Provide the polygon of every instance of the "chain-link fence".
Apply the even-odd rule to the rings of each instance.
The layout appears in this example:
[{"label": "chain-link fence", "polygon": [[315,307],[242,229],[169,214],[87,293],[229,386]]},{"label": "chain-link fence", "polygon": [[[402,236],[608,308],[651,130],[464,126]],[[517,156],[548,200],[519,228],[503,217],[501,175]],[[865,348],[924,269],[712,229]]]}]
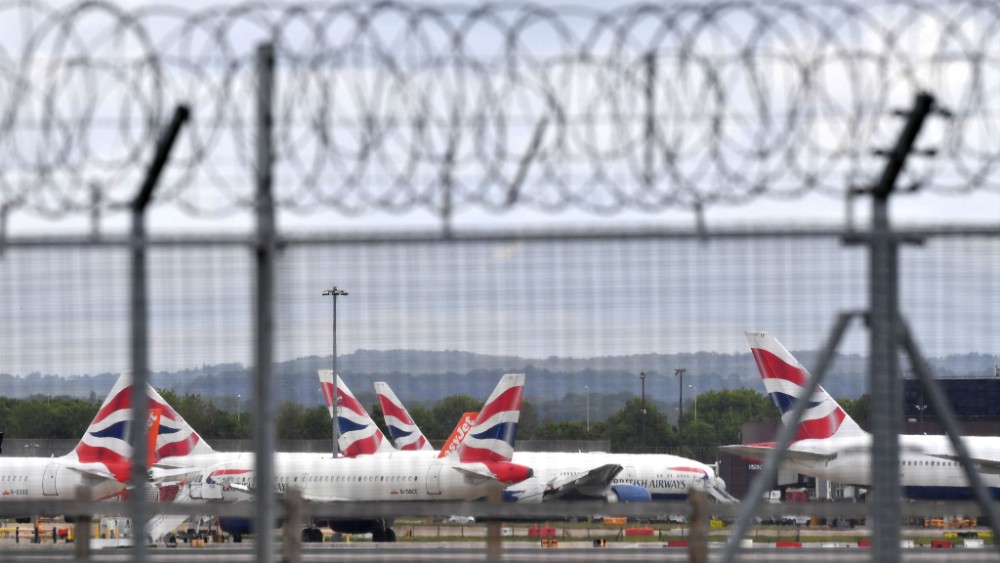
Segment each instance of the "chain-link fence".
[{"label": "chain-link fence", "polygon": [[[936,488],[968,500],[998,489],[992,445],[967,450],[921,439],[893,446],[903,418],[901,374],[993,377],[998,361],[992,336],[1000,305],[994,297],[998,230],[965,225],[898,231],[878,222],[895,184],[946,194],[995,191],[997,53],[993,6],[981,3],[739,3],[556,10],[534,4],[451,7],[394,4],[236,5],[203,10],[82,4],[59,8],[25,0],[0,6],[19,25],[1,41],[5,114],[0,136],[0,222],[13,216],[67,221],[130,209],[135,219],[132,235],[28,237],[0,230],[0,421],[14,449],[0,455],[0,517],[127,514],[156,525],[193,513],[265,522],[283,516],[282,557],[297,561],[300,541],[317,538],[291,521],[334,514],[383,523],[371,539],[385,540],[390,519],[413,538],[450,516],[472,514],[489,520],[475,549],[492,559],[523,554],[524,544],[502,542],[500,522],[614,514],[653,523],[620,529],[653,533],[660,545],[690,545],[673,556],[704,560],[706,550],[730,561],[750,537],[783,538],[757,518],[774,514],[868,523],[858,535],[813,534],[812,545],[874,542],[873,559],[902,559],[901,545],[945,540],[913,524],[942,515],[977,515],[978,533],[997,526],[989,505],[902,503],[893,489]],[[392,457],[337,489],[345,495],[297,498],[298,490],[337,475],[287,472],[282,448],[315,451],[334,436],[326,399],[343,410],[352,395],[325,395],[318,371],[335,368],[362,406],[383,412],[371,383],[389,381],[436,448],[442,446],[462,412],[479,408],[503,373],[526,374],[518,438],[549,448],[606,447],[610,453],[680,454],[699,472],[720,471],[721,446],[746,445],[743,423],[803,415],[808,423],[825,402],[764,386],[743,331],[764,329],[782,340],[844,405],[830,412],[853,417],[877,435],[871,458],[858,443],[789,453],[786,459],[869,465],[872,474],[847,483],[855,502],[756,507],[772,483],[766,478],[778,459],[770,457],[742,503],[603,503],[374,502],[350,497],[373,478],[396,479]],[[274,216],[427,212],[447,224],[464,211],[604,214],[690,208],[806,194],[848,195],[875,184],[886,158],[870,150],[892,145],[901,125],[889,112],[923,89],[935,93],[923,109],[947,111],[929,120],[920,141],[937,147],[937,157],[904,162],[913,142],[891,154],[876,195],[873,228],[794,228],[764,217],[768,227],[687,232],[590,221],[583,229],[401,232],[390,219],[377,231],[304,233]],[[214,218],[254,213],[254,235],[145,235],[142,215]],[[100,400],[128,370],[160,389],[164,403],[137,406],[138,418],[159,426],[156,441],[139,441],[124,394],[106,410]],[[222,457],[183,473],[160,458],[228,440],[222,451],[258,452],[249,470]],[[955,430],[943,394],[930,387],[912,412],[933,406],[936,427]],[[183,101],[192,111],[171,153],[162,131],[170,110]],[[252,552],[216,552],[263,561],[274,558],[273,533],[255,533]],[[68,474],[47,439],[76,441]],[[160,177],[144,164],[158,139],[167,163]],[[592,528],[565,526],[560,539],[590,544]],[[4,535],[0,547],[11,558],[38,556]],[[103,448],[119,456],[96,474],[90,448]],[[910,463],[941,469],[929,483],[913,481]],[[158,180],[148,213],[134,190]],[[622,466],[620,484],[656,488]],[[138,531],[135,559],[176,557],[147,550]],[[80,540],[76,552],[52,550],[53,557],[91,557]],[[90,487],[77,493],[61,480],[70,473]],[[440,476],[413,476],[432,495]],[[96,495],[130,499],[125,505],[89,502]],[[977,469],[986,489],[963,476],[963,467]],[[151,471],[122,487],[133,465]],[[708,535],[709,516],[729,534]],[[846,323],[860,315],[870,330]]]}]

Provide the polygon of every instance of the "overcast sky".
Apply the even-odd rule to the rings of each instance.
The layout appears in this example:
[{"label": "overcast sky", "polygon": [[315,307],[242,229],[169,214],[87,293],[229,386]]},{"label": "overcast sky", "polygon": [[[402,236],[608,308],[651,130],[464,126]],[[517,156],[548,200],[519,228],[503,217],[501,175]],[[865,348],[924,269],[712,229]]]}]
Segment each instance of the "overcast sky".
[{"label": "overcast sky", "polygon": [[[794,349],[819,347],[838,312],[865,306],[865,255],[834,240],[701,242],[673,241],[366,245],[285,249],[279,269],[279,359],[329,354],[331,302],[319,292],[334,284],[352,291],[341,303],[338,331],[341,353],[362,349],[454,349],[502,355],[583,357],[661,352],[745,352],[744,329],[770,329]],[[128,366],[128,257],[119,251],[88,249],[37,251],[7,249],[0,261],[0,372],[73,374],[123,370]],[[154,252],[151,265],[153,369],[184,369],[207,363],[252,361],[251,262],[244,248]],[[1000,253],[989,241],[948,240],[904,251],[903,302],[930,354],[977,352],[997,353],[993,336],[1000,314],[993,295]],[[676,206],[649,213],[631,209],[612,214],[589,214],[577,208],[559,214],[518,207],[502,214],[466,205],[455,209],[452,227],[655,226],[695,226],[693,210]],[[843,197],[815,192],[799,198],[755,198],[743,205],[715,204],[704,209],[708,228],[750,224],[769,226],[844,223],[847,212]],[[1000,198],[982,190],[967,195],[905,194],[892,200],[892,217],[898,223],[995,224],[1000,216]],[[320,204],[278,216],[281,232],[382,231],[405,228],[441,228],[440,217],[424,208],[398,214],[379,212],[346,215]],[[148,216],[152,233],[251,232],[254,224],[249,210],[199,217],[170,206],[156,206]],[[7,235],[85,233],[91,228],[84,212],[52,219],[16,209],[8,218]],[[110,192],[120,199],[132,194],[149,155],[148,149],[131,156],[119,147],[133,140],[102,136],[98,127],[89,142],[126,161],[129,171]],[[182,171],[167,177],[194,197],[219,184],[204,170],[184,184]],[[33,158],[44,158],[45,143],[30,127],[18,130],[14,145]],[[215,156],[249,178],[236,155],[238,143],[218,143]],[[871,136],[873,144],[889,146],[902,123],[890,118]],[[101,232],[125,232],[129,217],[119,210],[102,216]],[[842,351],[864,352],[866,338],[856,328]],[[853,207],[859,226],[867,219],[869,202],[862,197]],[[941,125],[932,125],[921,145],[943,142]],[[868,155],[863,174],[875,179],[882,162]],[[115,101],[132,93],[118,80],[107,97]],[[239,44],[249,49],[258,33],[241,27]],[[252,112],[240,105],[231,118],[252,118]],[[70,198],[83,197],[76,184],[66,181]],[[120,106],[106,103],[99,110],[113,116]],[[913,93],[892,91],[893,99],[908,101]],[[70,84],[88,86],[86,75],[72,77]],[[249,103],[251,91],[245,86],[236,99]],[[70,96],[58,100],[68,108],[81,101]],[[92,56],[117,46],[107,41]],[[180,159],[190,155],[191,145],[181,146]],[[197,92],[205,102],[211,90]],[[289,173],[279,166],[279,181]]]}]

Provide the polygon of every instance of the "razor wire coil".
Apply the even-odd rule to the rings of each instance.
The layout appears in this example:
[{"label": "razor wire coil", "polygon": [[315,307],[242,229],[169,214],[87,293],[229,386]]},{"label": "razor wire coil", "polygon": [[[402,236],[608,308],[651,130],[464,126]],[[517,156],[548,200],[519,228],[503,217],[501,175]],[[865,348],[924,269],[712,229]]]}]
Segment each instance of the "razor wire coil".
[{"label": "razor wire coil", "polygon": [[549,213],[577,210],[599,214],[740,203],[763,197],[794,197],[813,192],[837,196],[872,183],[884,160],[871,152],[890,143],[901,123],[892,110],[907,107],[916,91],[927,90],[953,115],[933,121],[920,140],[937,154],[909,163],[903,181],[941,194],[1000,189],[1000,5],[989,1],[759,2],[662,3],[599,9],[526,3],[449,6],[398,2],[315,4],[242,3],[194,10],[165,5],[128,8],[96,0],[57,8],[35,0],[13,0],[0,5],[0,159],[0,205],[51,217],[126,205],[138,186],[159,130],[179,102],[193,109],[156,199],[196,216],[228,215],[252,207],[255,133],[254,50],[262,42],[274,43],[277,55],[274,133],[276,202],[284,210],[302,214],[331,209],[344,214],[472,208],[498,212],[518,206]]}]

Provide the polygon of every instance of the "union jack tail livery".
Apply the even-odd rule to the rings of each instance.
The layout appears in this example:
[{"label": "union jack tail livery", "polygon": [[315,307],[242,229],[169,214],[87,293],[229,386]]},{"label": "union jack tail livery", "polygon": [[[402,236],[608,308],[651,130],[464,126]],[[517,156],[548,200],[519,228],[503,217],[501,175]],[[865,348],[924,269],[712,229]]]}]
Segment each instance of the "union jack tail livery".
[{"label": "union jack tail livery", "polygon": [[[336,417],[339,429],[338,445],[341,454],[347,457],[353,457],[391,451],[395,450],[360,403],[347,387],[338,374],[337,379],[337,402],[339,406]],[[333,401],[333,385],[334,378],[332,370],[318,370],[321,387],[332,418],[334,416]]]},{"label": "union jack tail livery", "polygon": [[[797,401],[801,400],[809,373],[784,347],[776,338],[765,332],[747,332],[746,335],[765,387],[772,401],[782,414],[783,422],[787,424]],[[867,435],[860,427],[837,403],[823,388],[819,387],[811,398],[796,431],[795,440],[820,439],[860,436]]]},{"label": "union jack tail livery", "polygon": [[432,450],[433,448],[414,421],[404,406],[386,382],[375,382],[374,385],[390,436],[399,450]]},{"label": "union jack tail livery", "polygon": [[478,462],[501,461],[509,462],[512,458],[523,394],[525,378],[525,374],[506,374],[501,379],[477,416],[474,424],[457,450],[460,462]]},{"label": "union jack tail livery", "polygon": [[[131,470],[132,449],[129,437],[132,418],[131,403],[131,372],[125,372],[119,377],[77,446],[64,457],[83,463],[103,465],[111,476],[122,483],[128,481]],[[147,386],[148,406],[150,417],[147,427],[152,435],[146,437],[150,444],[155,444],[155,448],[150,450],[149,462],[155,462],[165,457],[187,455],[193,453],[211,453],[212,451],[175,411],[171,408],[153,388]],[[152,432],[156,433],[154,442]]]},{"label": "union jack tail livery", "polygon": [[155,451],[153,459],[157,462],[165,458],[192,455],[201,455],[215,452],[186,421],[180,414],[176,412],[158,392],[152,387],[148,385],[147,390],[150,411],[158,411],[160,415]]}]

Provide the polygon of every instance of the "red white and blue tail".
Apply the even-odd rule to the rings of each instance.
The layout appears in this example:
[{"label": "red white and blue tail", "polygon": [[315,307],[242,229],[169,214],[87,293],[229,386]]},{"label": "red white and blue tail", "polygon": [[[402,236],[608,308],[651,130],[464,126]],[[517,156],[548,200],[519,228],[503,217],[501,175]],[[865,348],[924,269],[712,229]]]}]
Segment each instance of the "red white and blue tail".
[{"label": "red white and blue tail", "polygon": [[474,424],[458,449],[458,458],[462,462],[510,461],[512,459],[524,388],[525,374],[506,374],[501,379],[477,416]]},{"label": "red white and blue tail", "polygon": [[[776,338],[765,332],[747,332],[746,335],[766,389],[772,401],[782,414],[783,422],[788,423],[791,413],[798,401],[802,399],[809,373]],[[860,427],[823,388],[819,387],[811,398],[796,431],[795,440],[859,436],[866,434]]]},{"label": "red white and blue tail", "polygon": [[[336,379],[337,383],[337,402],[339,406],[337,416],[339,431],[338,447],[343,456],[351,457],[395,450],[360,403],[338,375]],[[318,370],[321,386],[331,417],[334,416],[333,402],[334,390],[334,378],[332,370]]]},{"label": "red white and blue tail", "polygon": [[[117,481],[124,482],[128,480],[131,469],[132,448],[130,444],[132,378],[130,372],[125,372],[117,380],[79,443],[66,457],[84,464],[102,465]],[[150,452],[150,462],[156,462],[164,457],[188,455],[194,453],[212,453],[211,448],[207,446],[187,423],[162,398],[152,387],[147,386],[148,408],[151,415],[159,416],[158,423],[151,426],[157,433],[154,450]]]},{"label": "red white and blue tail", "polygon": [[159,411],[160,417],[158,432],[153,460],[158,462],[167,458],[194,455],[211,454],[215,452],[209,445],[172,407],[153,387],[147,386],[147,392],[149,399],[149,410],[155,409]]},{"label": "red white and blue tail", "polygon": [[386,382],[374,382],[376,392],[390,436],[399,450],[430,450],[434,449],[423,434],[401,402]]}]

